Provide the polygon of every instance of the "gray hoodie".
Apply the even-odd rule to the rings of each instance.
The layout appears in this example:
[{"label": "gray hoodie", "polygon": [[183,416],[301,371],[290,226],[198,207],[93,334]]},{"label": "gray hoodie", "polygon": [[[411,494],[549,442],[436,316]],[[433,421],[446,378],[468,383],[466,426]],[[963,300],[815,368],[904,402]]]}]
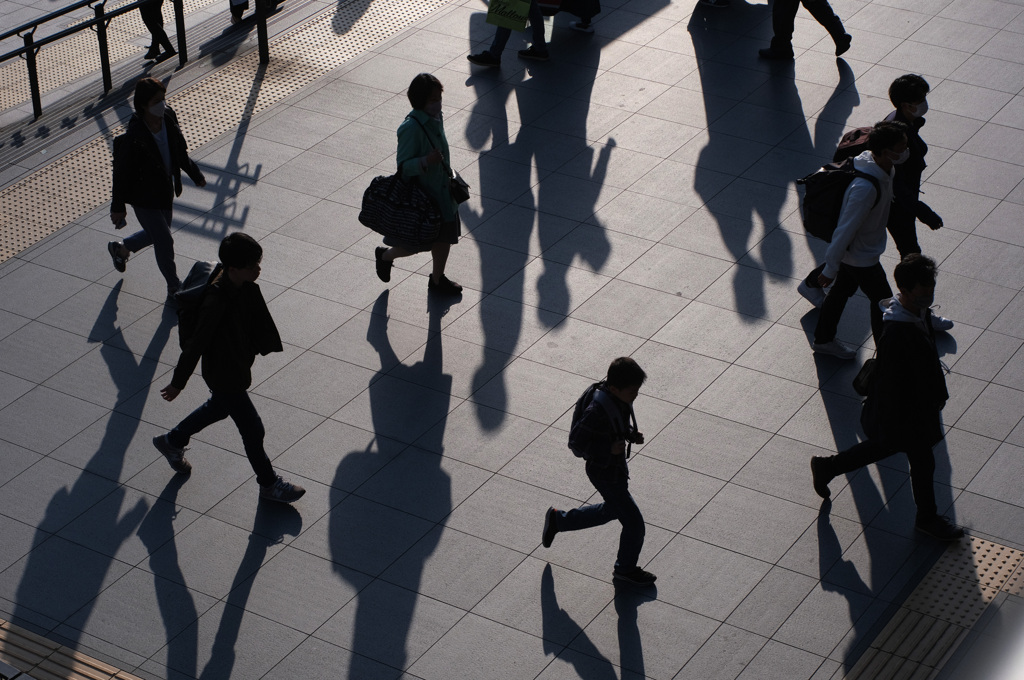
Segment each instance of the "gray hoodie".
[{"label": "gray hoodie", "polygon": [[856,267],[867,267],[877,264],[886,246],[886,225],[892,199],[892,182],[894,171],[887,172],[879,167],[870,151],[865,151],[854,159],[854,168],[877,178],[881,194],[875,204],[875,188],[869,180],[862,178],[855,178],[846,190],[838,223],[826,253],[823,274],[830,279],[835,279],[841,262]]}]

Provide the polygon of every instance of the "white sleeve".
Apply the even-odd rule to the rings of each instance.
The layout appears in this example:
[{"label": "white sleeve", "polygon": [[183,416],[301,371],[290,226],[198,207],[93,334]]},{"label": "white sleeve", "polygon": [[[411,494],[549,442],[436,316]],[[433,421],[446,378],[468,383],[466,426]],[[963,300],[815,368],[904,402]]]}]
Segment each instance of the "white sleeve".
[{"label": "white sleeve", "polygon": [[838,272],[840,264],[848,248],[854,239],[858,230],[875,204],[877,192],[872,182],[866,178],[858,177],[851,182],[845,194],[837,225],[831,242],[826,252],[823,276],[833,280]]}]

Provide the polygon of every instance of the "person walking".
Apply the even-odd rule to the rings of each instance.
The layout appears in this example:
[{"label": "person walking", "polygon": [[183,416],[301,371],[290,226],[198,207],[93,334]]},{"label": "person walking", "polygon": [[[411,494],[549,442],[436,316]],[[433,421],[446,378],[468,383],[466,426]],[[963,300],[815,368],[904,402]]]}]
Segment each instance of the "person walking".
[{"label": "person walking", "polygon": [[256,280],[261,272],[262,248],[250,235],[236,231],[223,239],[219,247],[220,270],[215,270],[200,305],[196,323],[188,338],[183,338],[183,347],[169,384],[159,392],[164,400],[172,401],[182,392],[201,358],[203,378],[210,390],[210,398],[171,430],[154,438],[153,443],[177,473],[189,474],[193,468],[184,455],[191,437],[215,422],[231,417],[242,438],[246,455],[256,475],[261,499],[293,503],[306,493],[302,487],[286,481],[276,473],[264,448],[265,429],[247,391],[251,384],[251,369],[257,353],[261,355],[283,351],[280,336]]},{"label": "person walking", "polygon": [[390,282],[392,267],[395,259],[427,251],[431,252],[433,266],[428,282],[428,291],[438,295],[461,296],[462,286],[445,276],[445,270],[451,247],[458,242],[461,226],[457,203],[451,194],[450,154],[443,123],[442,104],[443,84],[432,74],[420,73],[412,81],[406,94],[413,108],[398,129],[397,165],[402,176],[419,182],[428,195],[436,202],[441,212],[442,224],[436,241],[426,244],[405,242],[389,235],[383,238],[385,246],[375,248],[376,273],[382,282]]},{"label": "person walking", "polygon": [[175,113],[165,102],[166,90],[163,82],[147,76],[136,83],[134,94],[135,112],[129,121],[127,132],[114,140],[113,183],[110,220],[119,229],[125,226],[126,204],[132,205],[141,230],[121,241],[109,241],[108,248],[115,270],[124,273],[130,255],[152,244],[157,265],[166,282],[169,301],[180,285],[174,260],[173,239],[171,232],[173,198],[182,193],[181,170],[185,171],[197,186],[204,187],[207,182],[198,165],[188,156],[186,143]]},{"label": "person walking", "polygon": [[827,29],[835,44],[835,55],[838,57],[848,51],[852,42],[852,36],[846,33],[841,20],[835,13],[827,0],[773,0],[772,13],[773,36],[769,48],[759,49],[759,56],[764,59],[777,60],[792,60],[794,56],[792,41],[797,10],[801,4],[808,10],[817,22]]},{"label": "person walking", "polygon": [[647,376],[634,359],[620,356],[610,363],[605,381],[597,384],[591,401],[570,431],[569,445],[575,454],[586,459],[586,475],[602,498],[603,502],[565,511],[550,507],[546,512],[542,538],[542,547],[549,548],[556,534],[596,527],[617,519],[622,526],[617,556],[613,571],[613,579],[640,585],[652,585],[656,580],[656,576],[640,567],[638,563],[645,536],[645,524],[642,514],[628,490],[627,442],[640,444],[644,442],[643,434],[636,430],[632,406]]},{"label": "person walking", "polygon": [[[545,35],[545,27],[543,14],[536,0],[530,0],[528,18],[531,28],[533,41],[529,48],[518,51],[519,58],[536,61],[549,61],[549,56]],[[475,65],[487,67],[500,67],[502,53],[511,35],[511,29],[499,25],[495,30],[495,34],[491,45],[489,49],[477,54],[471,54],[467,56],[468,61]],[[584,32],[592,32],[590,25],[592,15],[585,18],[585,26],[575,28]]]},{"label": "person walking", "polygon": [[[144,56],[145,60],[154,60],[159,63],[171,58],[177,54],[163,27],[164,23],[162,12],[163,0],[150,0],[146,4],[140,5],[139,10],[142,20],[152,37],[150,46]],[[164,48],[161,54],[161,47]]]},{"label": "person walking", "polygon": [[885,327],[878,345],[873,383],[863,407],[861,421],[867,440],[830,457],[811,457],[812,486],[823,499],[830,498],[829,482],[837,476],[851,472],[900,452],[905,452],[909,461],[912,491],[917,508],[915,529],[938,539],[951,541],[963,537],[964,531],[937,513],[934,485],[935,462],[933,448],[943,437],[941,412],[949,396],[936,346],[934,330],[929,317],[935,289],[936,265],[930,258],[916,253],[907,256],[895,267],[894,276],[899,292],[896,297],[883,302]]},{"label": "person walking", "polygon": [[845,360],[854,359],[856,350],[836,339],[839,321],[849,298],[860,288],[870,299],[870,317],[872,333],[877,345],[882,331],[882,313],[877,304],[882,300],[892,297],[892,292],[879,259],[886,246],[886,226],[892,195],[892,179],[894,166],[905,161],[909,155],[905,126],[901,123],[883,121],[875,124],[868,135],[867,143],[868,149],[853,159],[856,170],[871,176],[874,181],[858,176],[847,187],[837,225],[825,257],[825,263],[814,270],[798,286],[798,292],[809,300],[822,294],[822,289],[831,287],[821,303],[821,311],[815,328],[812,348],[815,352],[832,355]]}]

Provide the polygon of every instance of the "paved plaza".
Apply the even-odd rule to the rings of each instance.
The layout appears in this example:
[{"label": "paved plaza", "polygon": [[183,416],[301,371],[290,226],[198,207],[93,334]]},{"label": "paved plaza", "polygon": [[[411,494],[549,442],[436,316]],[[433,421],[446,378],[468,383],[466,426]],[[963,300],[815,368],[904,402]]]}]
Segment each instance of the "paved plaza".
[{"label": "paved plaza", "polygon": [[[825,246],[802,231],[795,180],[829,160],[844,129],[872,124],[890,112],[887,87],[898,74],[921,72],[930,83],[924,199],[946,220],[938,232],[918,224],[921,245],[939,264],[937,311],[957,324],[938,338],[950,397],[943,414],[947,439],[936,448],[938,507],[976,539],[1024,552],[1024,0],[838,0],[833,5],[853,37],[853,48],[838,61],[829,35],[801,8],[792,64],[757,59],[772,36],[770,6],[734,0],[729,8],[707,8],[688,0],[602,0],[593,35],[572,31],[564,13],[548,20],[549,63],[518,60],[528,34],[514,34],[499,69],[478,69],[465,60],[492,39],[482,0],[403,0],[421,13],[260,110],[208,136],[180,109],[183,131],[210,184],[202,190],[188,182],[175,208],[177,271],[213,258],[224,234],[243,229],[265,248],[260,281],[286,350],[256,360],[251,393],[266,426],[268,451],[278,471],[309,490],[293,507],[264,503],[232,422],[210,426],[191,441],[192,475],[176,476],[150,442],[207,399],[199,374],[172,404],[160,399],[179,353],[177,328],[150,248],[131,256],[124,275],[112,270],[109,191],[45,239],[0,263],[0,618],[142,678],[207,679],[636,680],[837,680],[846,676],[947,547],[913,531],[914,502],[903,455],[832,481],[833,503],[823,505],[811,486],[808,461],[863,439],[852,378],[873,351],[866,297],[850,300],[838,337],[860,348],[854,363],[811,353],[808,339],[818,315],[795,286],[822,258]],[[404,90],[422,70],[441,79],[452,164],[472,186],[447,271],[466,291],[451,304],[427,297],[428,254],[397,261],[390,285],[374,274],[375,235],[356,221],[363,191],[373,176],[394,173],[397,127],[410,108]],[[632,355],[650,376],[634,406],[646,443],[633,449],[630,487],[648,524],[640,565],[658,575],[656,590],[612,585],[618,524],[557,536],[551,549],[540,547],[544,511],[582,505],[597,498],[566,438],[576,396],[619,355]],[[54,149],[0,169],[0,191],[12,192],[131,113],[123,103]],[[939,677],[970,677],[971,650],[1020,617],[1022,598],[980,591],[986,613]],[[255,48],[249,39],[226,58],[197,49],[190,84],[213,78]],[[50,0],[0,0],[5,27],[57,7]],[[307,3],[274,39],[346,7]],[[226,1],[188,22],[213,37],[227,21]],[[87,181],[107,185],[109,165],[92,177],[68,172],[46,201]],[[252,87],[270,88],[290,58],[271,41],[271,66]],[[188,95],[169,62],[152,71],[169,82],[170,106]],[[28,122],[7,112],[1,145]],[[388,0],[359,0],[364,19]],[[882,263],[891,274],[897,255],[891,243]]]}]

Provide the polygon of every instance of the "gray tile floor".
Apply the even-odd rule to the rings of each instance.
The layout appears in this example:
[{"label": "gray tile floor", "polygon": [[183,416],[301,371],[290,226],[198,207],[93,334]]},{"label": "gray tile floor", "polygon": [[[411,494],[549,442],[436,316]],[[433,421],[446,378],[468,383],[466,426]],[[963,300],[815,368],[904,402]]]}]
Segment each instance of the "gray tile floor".
[{"label": "gray tile floor", "polygon": [[[102,206],[0,268],[0,616],[147,678],[563,678],[756,679],[840,678],[941,547],[916,535],[905,461],[897,458],[832,483],[836,502],[823,512],[810,486],[807,459],[857,442],[859,405],[849,383],[858,366],[812,355],[806,340],[816,314],[794,289],[824,250],[802,233],[794,180],[827,159],[844,128],[872,123],[889,112],[886,87],[900,72],[920,71],[933,85],[924,137],[930,145],[925,198],[947,221],[942,231],[920,231],[923,248],[941,262],[937,302],[957,326],[939,343],[950,372],[946,441],[937,448],[939,503],[973,534],[1024,549],[1024,500],[1019,483],[1024,442],[1024,154],[1024,4],[1017,0],[840,0],[834,5],[854,37],[853,49],[837,63],[829,37],[803,10],[798,14],[795,65],[767,64],[755,56],[771,35],[769,8],[737,0],[725,11],[668,0],[605,0],[592,36],[571,31],[563,14],[550,21],[551,62],[521,63],[515,35],[498,71],[473,71],[464,58],[491,38],[479,0],[455,0],[225,136],[194,151],[210,178],[247,164],[260,167],[259,182],[206,191],[188,186],[176,206],[178,266],[213,257],[224,233],[242,228],[265,246],[262,288],[282,330],[286,351],[257,361],[253,391],[276,467],[310,491],[294,508],[259,505],[256,485],[230,422],[210,427],[193,440],[191,478],[176,478],[149,442],[205,399],[201,377],[170,405],[158,398],[177,357],[177,334],[150,251],[134,255],[124,276],[111,270],[104,246],[113,233]],[[426,298],[427,256],[401,260],[388,287],[373,275],[374,236],[355,221],[363,187],[393,165],[394,131],[407,109],[403,89],[424,69],[442,79],[453,164],[474,187],[448,273],[468,287],[460,303],[443,307]],[[618,354],[633,354],[651,376],[635,406],[648,443],[636,449],[631,486],[649,524],[641,561],[660,576],[656,593],[617,588],[610,583],[617,527],[558,536],[550,550],[539,547],[543,511],[588,502],[594,492],[565,444],[569,413],[578,393]],[[871,353],[865,299],[856,298],[844,316],[840,337]],[[1005,598],[989,618],[988,632],[1019,619],[1019,599]],[[29,17],[35,2],[2,13]]]}]

